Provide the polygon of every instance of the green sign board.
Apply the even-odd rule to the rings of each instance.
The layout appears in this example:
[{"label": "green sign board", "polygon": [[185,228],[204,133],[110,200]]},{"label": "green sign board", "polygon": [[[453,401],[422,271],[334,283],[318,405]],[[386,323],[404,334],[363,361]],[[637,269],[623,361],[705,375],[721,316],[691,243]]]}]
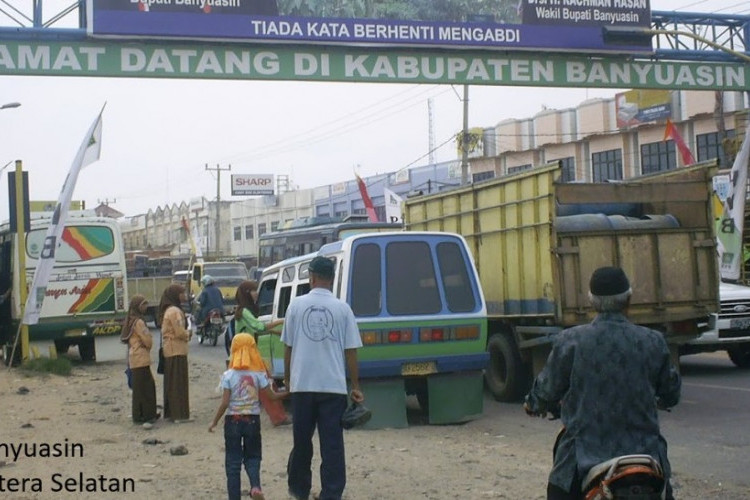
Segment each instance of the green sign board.
[{"label": "green sign board", "polygon": [[0,74],[23,75],[176,78],[362,82],[425,83],[524,86],[749,91],[750,87],[750,64],[710,63],[639,60],[603,57],[591,58],[561,55],[540,55],[520,52],[499,54],[479,51],[440,51],[390,50],[358,48],[252,46],[199,44],[82,42],[6,41],[0,44]]}]

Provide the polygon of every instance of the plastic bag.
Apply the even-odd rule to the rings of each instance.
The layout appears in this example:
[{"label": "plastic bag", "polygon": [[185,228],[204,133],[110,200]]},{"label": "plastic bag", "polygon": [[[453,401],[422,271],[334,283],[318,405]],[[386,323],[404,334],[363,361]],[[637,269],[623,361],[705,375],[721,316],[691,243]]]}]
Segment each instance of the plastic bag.
[{"label": "plastic bag", "polygon": [[341,420],[341,424],[344,429],[350,429],[354,427],[363,425],[369,421],[372,415],[371,410],[359,403],[352,401],[343,414]]}]

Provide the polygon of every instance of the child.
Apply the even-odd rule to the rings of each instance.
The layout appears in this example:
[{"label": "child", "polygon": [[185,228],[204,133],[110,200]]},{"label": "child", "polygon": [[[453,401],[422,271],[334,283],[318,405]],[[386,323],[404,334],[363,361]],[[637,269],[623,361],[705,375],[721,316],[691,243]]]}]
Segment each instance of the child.
[{"label": "child", "polygon": [[[280,335],[280,332],[273,332],[273,328],[282,324],[284,320],[276,320],[265,323],[257,319],[259,312],[257,301],[257,282],[253,280],[245,280],[238,286],[235,297],[237,305],[234,316],[227,328],[227,338],[231,338],[236,332],[252,333],[257,343],[258,335],[273,334]],[[282,402],[267,398],[264,393],[260,393],[260,398],[262,406],[265,410],[274,426],[291,424],[291,420],[287,414]],[[267,376],[271,376],[267,365],[266,370]],[[275,388],[273,380],[271,388]]]},{"label": "child", "polygon": [[227,479],[228,500],[239,500],[241,481],[240,472],[243,463],[251,484],[251,496],[253,500],[264,500],[260,480],[260,465],[262,454],[260,423],[260,405],[259,392],[263,392],[272,399],[280,399],[288,396],[288,393],[276,393],[271,389],[266,373],[266,369],[252,335],[240,332],[232,339],[229,369],[222,374],[220,385],[223,390],[222,399],[212,423],[208,428],[209,432],[213,431],[222,415],[227,411],[224,423],[225,453],[225,467]]}]

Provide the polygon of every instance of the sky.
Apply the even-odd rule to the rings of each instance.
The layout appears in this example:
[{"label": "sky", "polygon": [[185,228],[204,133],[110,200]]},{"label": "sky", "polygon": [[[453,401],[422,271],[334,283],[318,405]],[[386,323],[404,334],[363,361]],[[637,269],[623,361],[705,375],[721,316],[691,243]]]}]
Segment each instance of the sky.
[{"label": "sky", "polygon": [[[353,179],[355,168],[363,176],[396,171],[404,167],[428,165],[430,125],[427,100],[432,100],[432,128],[437,162],[455,159],[457,155],[452,137],[461,130],[463,121],[462,86],[441,85],[185,80],[15,76],[0,77],[0,104],[20,102],[19,108],[0,110],[0,167],[9,163],[0,180],[0,222],[8,217],[6,173],[18,158],[29,173],[31,200],[55,200],[85,133],[104,105],[101,159],[80,173],[73,198],[85,200],[90,209],[104,202],[130,217],[155,208],[201,196],[216,200],[217,175],[205,167],[228,169],[221,172],[221,200],[240,200],[230,194],[230,174],[265,174],[288,175],[292,184],[304,189]],[[566,109],[592,97],[613,97],[618,90],[470,86],[468,119],[470,127],[490,127],[504,120],[531,117],[546,108]],[[651,0],[651,9],[750,15],[748,0]],[[4,14],[9,4],[30,15],[32,0],[0,0],[0,26],[16,25]],[[45,19],[69,6],[72,0],[44,0]],[[57,27],[75,26],[67,19]]]}]

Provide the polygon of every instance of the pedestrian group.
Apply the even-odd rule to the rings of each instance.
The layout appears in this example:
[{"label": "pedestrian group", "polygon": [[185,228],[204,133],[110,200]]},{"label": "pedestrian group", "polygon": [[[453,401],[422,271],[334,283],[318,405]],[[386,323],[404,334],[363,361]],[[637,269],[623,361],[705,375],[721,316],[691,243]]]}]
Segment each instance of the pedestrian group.
[{"label": "pedestrian group", "polygon": [[[316,256],[309,264],[310,292],[293,300],[287,310],[280,339],[284,346],[284,389],[276,388],[257,346],[257,335],[273,333],[282,321],[265,323],[257,319],[257,282],[245,281],[236,290],[237,307],[227,331],[229,360],[219,382],[223,396],[208,430],[212,433],[224,416],[225,466],[228,499],[240,500],[241,470],[243,466],[250,482],[252,500],[264,499],[260,476],[262,453],[260,410],[263,406],[274,425],[284,425],[289,419],[280,400],[290,398],[293,442],[286,471],[289,494],[296,500],[308,500],[312,493],[313,434],[319,432],[321,492],[313,494],[314,499],[341,500],[346,483],[345,453],[342,420],[349,399],[358,404],[365,400],[359,384],[357,349],[363,346],[354,315],[348,304],[331,294],[334,266],[330,259]],[[680,376],[671,362],[667,345],[661,333],[632,323],[625,317],[632,292],[628,278],[620,267],[597,268],[590,279],[590,301],[597,315],[591,323],[572,327],[556,335],[545,368],[537,377],[523,407],[531,415],[545,415],[549,411],[560,416],[564,427],[558,438],[547,489],[547,500],[576,500],[582,498],[581,479],[592,466],[619,455],[644,453],[656,458],[665,474],[664,498],[673,499],[666,441],[660,433],[657,408],[668,408],[680,402]],[[183,285],[173,284],[164,291],[159,308],[164,381],[164,417],[178,423],[190,419],[187,353],[191,333],[181,306],[187,299]],[[128,364],[132,390],[133,422],[149,426],[158,418],[154,380],[150,369],[153,340],[145,323],[146,299],[139,295],[132,297],[120,340],[128,344]]]}]

